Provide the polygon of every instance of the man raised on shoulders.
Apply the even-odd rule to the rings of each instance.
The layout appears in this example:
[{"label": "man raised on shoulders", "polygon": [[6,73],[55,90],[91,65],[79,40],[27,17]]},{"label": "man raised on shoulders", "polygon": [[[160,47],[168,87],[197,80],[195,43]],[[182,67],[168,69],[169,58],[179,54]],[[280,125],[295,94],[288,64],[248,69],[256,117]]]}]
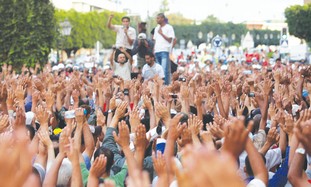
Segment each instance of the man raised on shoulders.
[{"label": "man raised on shoulders", "polygon": [[[131,72],[132,68],[133,60],[130,54],[123,48],[119,48],[119,49],[121,52],[117,57],[117,62],[115,62],[113,57],[114,57],[116,52],[115,48],[114,50],[110,57],[110,62],[115,75],[119,76],[124,80],[131,80]],[[128,61],[127,59],[128,57]]]},{"label": "man raised on shoulders", "polygon": [[136,38],[136,30],[132,27],[130,27],[130,18],[126,16],[122,17],[121,22],[122,20],[122,25],[113,25],[111,22],[114,15],[110,15],[110,18],[109,16],[107,27],[117,33],[116,38],[116,42],[115,44],[117,49],[115,55],[114,60],[117,61],[118,56],[121,52],[119,49],[120,47],[125,48],[126,51],[130,54],[131,54],[132,47],[133,43]]}]

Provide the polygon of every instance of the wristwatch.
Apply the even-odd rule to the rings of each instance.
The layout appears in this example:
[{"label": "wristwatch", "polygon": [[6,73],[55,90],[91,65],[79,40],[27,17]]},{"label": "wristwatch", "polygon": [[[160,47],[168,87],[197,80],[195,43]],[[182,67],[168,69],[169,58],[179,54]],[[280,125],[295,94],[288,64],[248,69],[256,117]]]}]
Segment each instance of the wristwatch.
[{"label": "wristwatch", "polygon": [[304,155],[306,151],[305,150],[304,148],[297,148],[295,152],[296,153],[298,153]]},{"label": "wristwatch", "polygon": [[108,113],[112,113],[112,110],[110,109],[109,108]]}]

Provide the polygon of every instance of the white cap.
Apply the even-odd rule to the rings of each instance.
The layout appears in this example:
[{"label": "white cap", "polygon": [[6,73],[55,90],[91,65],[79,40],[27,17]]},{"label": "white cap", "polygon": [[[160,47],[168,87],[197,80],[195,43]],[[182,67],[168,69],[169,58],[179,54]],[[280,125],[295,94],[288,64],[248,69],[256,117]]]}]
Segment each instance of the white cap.
[{"label": "white cap", "polygon": [[72,64],[68,64],[67,63],[66,68],[72,68],[73,67]]},{"label": "white cap", "polygon": [[221,70],[228,70],[228,66],[226,65],[222,65],[221,68]]},{"label": "white cap", "polygon": [[59,65],[58,63],[58,68],[60,69],[64,69],[65,68],[64,64],[60,63]]},{"label": "white cap", "polygon": [[146,39],[147,38],[145,33],[141,33],[138,35],[138,39]]},{"label": "white cap", "polygon": [[52,71],[58,71],[59,69],[59,67],[57,66],[53,66],[52,69]]}]

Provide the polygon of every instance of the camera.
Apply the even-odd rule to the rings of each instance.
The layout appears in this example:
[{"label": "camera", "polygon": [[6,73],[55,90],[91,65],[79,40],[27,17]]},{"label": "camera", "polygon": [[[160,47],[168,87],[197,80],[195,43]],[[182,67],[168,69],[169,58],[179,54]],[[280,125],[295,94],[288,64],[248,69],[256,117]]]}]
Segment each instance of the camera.
[{"label": "camera", "polygon": [[251,92],[248,94],[248,97],[255,97],[255,93]]},{"label": "camera", "polygon": [[182,77],[181,77],[177,80],[179,81],[186,82],[186,78]]}]

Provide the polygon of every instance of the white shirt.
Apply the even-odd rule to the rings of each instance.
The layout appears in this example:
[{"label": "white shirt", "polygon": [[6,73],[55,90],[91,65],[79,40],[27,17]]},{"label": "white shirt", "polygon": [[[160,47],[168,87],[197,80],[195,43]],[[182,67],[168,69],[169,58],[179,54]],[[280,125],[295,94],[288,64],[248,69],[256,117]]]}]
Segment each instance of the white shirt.
[{"label": "white shirt", "polygon": [[[124,31],[124,27],[121,25],[114,25],[114,29],[113,30],[117,33],[116,38],[116,44],[115,44],[117,48],[122,47],[124,47],[128,49],[132,49],[132,45],[129,44],[128,39]],[[134,40],[136,39],[136,30],[134,28],[130,27],[129,27],[127,32],[130,38]]]},{"label": "white shirt", "polygon": [[147,64],[144,65],[142,69],[142,75],[145,80],[151,79],[152,78],[157,75],[161,78],[162,78],[166,77],[164,75],[164,71],[161,65],[160,65],[156,63],[153,63],[155,64],[151,67]]},{"label": "white shirt", "polygon": [[252,180],[247,184],[247,187],[266,187],[265,183],[259,179],[256,179],[256,178]]},{"label": "white shirt", "polygon": [[281,150],[280,148],[277,148],[273,149],[269,149],[265,156],[266,160],[266,166],[269,172],[270,169],[278,164],[280,164],[282,160],[282,155]]},{"label": "white shirt", "polygon": [[124,80],[131,80],[131,69],[132,67],[130,62],[127,62],[122,65],[119,63],[114,62],[112,68],[114,71],[114,75],[118,75],[119,76]]},{"label": "white shirt", "polygon": [[174,30],[172,26],[168,24],[166,24],[162,27],[159,24],[155,29],[154,35],[153,39],[155,40],[154,52],[170,52],[171,44],[171,42],[169,42],[161,35],[158,32],[160,28],[161,27],[163,33],[166,37],[171,38],[175,38],[175,35]]}]

